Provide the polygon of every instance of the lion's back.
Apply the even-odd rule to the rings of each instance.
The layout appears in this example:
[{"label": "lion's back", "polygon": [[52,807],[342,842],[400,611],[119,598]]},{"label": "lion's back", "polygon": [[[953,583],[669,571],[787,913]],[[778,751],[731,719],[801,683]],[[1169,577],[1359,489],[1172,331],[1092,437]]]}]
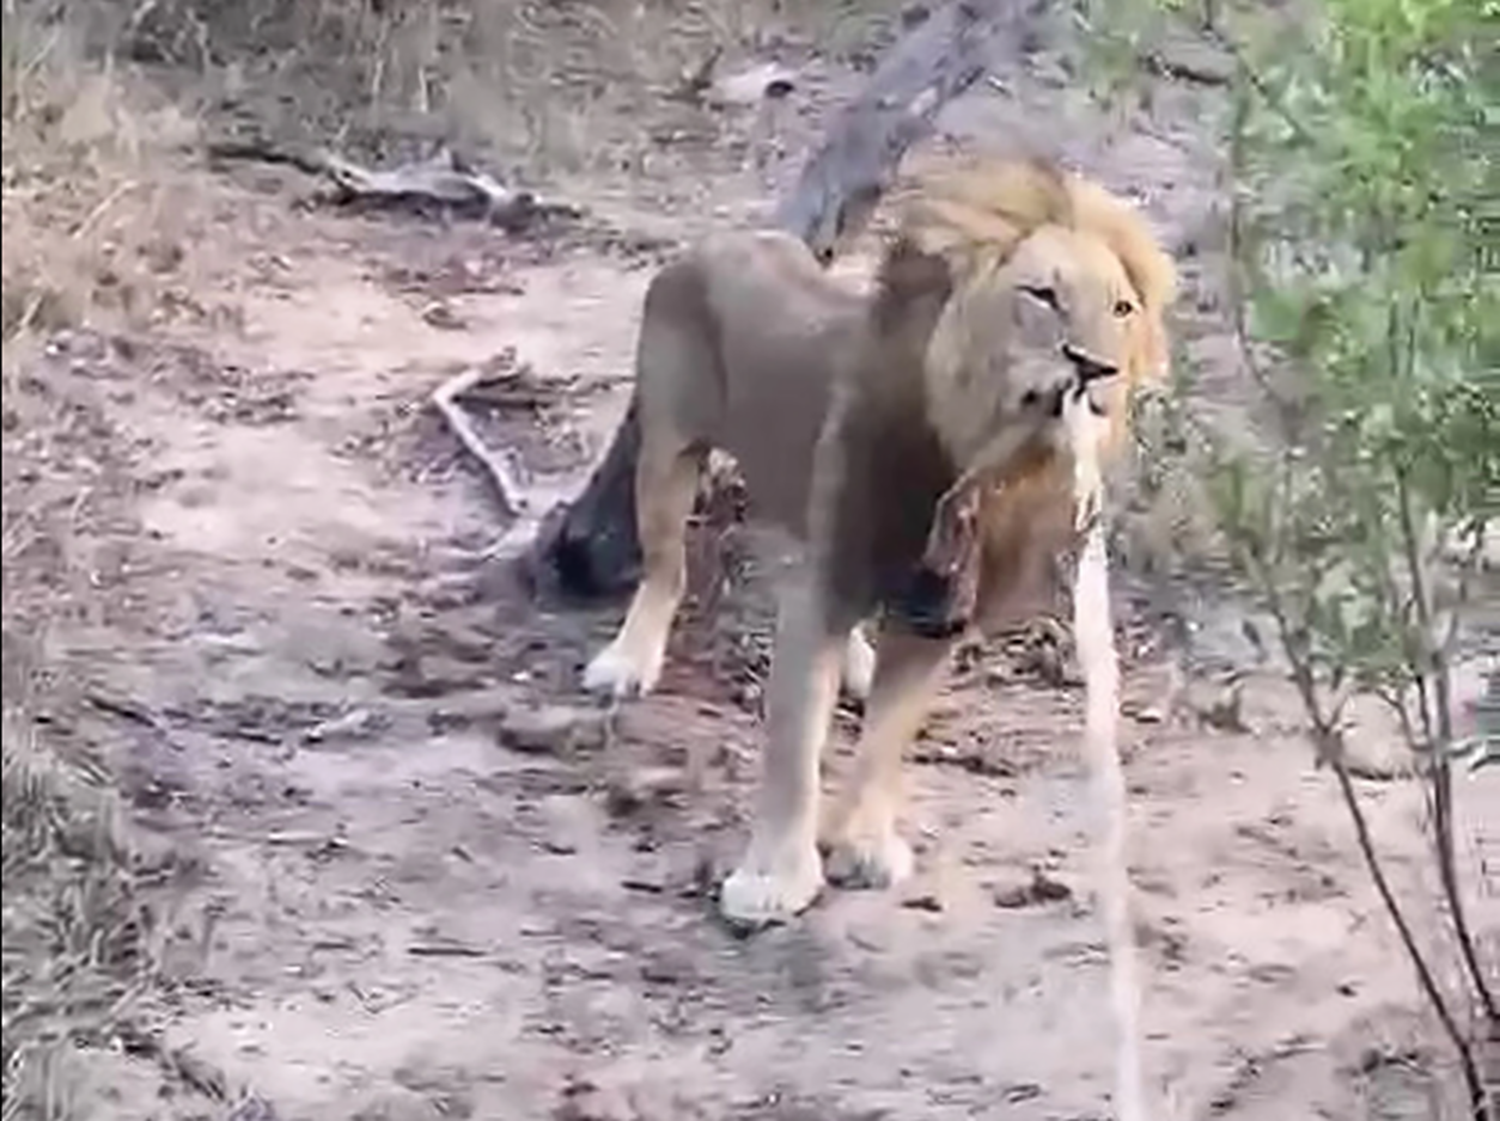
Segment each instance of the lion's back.
[{"label": "lion's back", "polygon": [[746,479],[755,511],[798,532],[802,529],[814,450],[828,406],[833,379],[861,324],[863,304],[853,287],[830,279],[801,240],[778,231],[729,231],[711,235],[683,257],[684,281],[698,286],[717,358],[717,370],[699,372],[698,378],[717,375],[718,423],[707,439],[736,458]]}]

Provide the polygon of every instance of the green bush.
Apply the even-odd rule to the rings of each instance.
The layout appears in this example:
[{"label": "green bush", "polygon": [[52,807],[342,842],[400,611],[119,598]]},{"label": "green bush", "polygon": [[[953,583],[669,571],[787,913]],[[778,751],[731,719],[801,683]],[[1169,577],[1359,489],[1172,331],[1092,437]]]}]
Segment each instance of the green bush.
[{"label": "green bush", "polygon": [[1471,1100],[1482,1110],[1476,1043],[1410,930],[1370,838],[1344,758],[1344,713],[1355,695],[1377,696],[1394,713],[1414,754],[1432,806],[1433,853],[1451,931],[1460,949],[1470,997],[1491,1031],[1500,1031],[1492,980],[1500,963],[1484,961],[1469,925],[1452,843],[1454,763],[1467,757],[1475,769],[1496,761],[1493,731],[1463,738],[1458,731],[1453,669],[1467,640],[1468,609],[1485,588],[1487,540],[1500,498],[1500,186],[1494,138],[1500,116],[1500,6],[1492,0],[1326,0],[1294,20],[1260,10],[1195,12],[1199,25],[1236,59],[1227,134],[1233,180],[1230,220],[1231,300],[1240,353],[1260,392],[1253,437],[1198,427],[1197,450],[1207,458],[1206,494],[1235,569],[1268,608],[1304,707],[1319,763],[1333,769],[1351,813],[1372,875],[1461,1062]]}]

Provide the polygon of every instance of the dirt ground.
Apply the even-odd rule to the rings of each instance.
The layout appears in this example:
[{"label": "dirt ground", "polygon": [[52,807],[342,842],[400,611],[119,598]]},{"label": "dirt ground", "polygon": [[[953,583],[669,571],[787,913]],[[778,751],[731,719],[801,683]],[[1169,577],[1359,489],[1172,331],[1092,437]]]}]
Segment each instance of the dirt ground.
[{"label": "dirt ground", "polygon": [[[182,872],[156,895],[161,982],[142,1012],[164,1046],[97,1051],[79,1060],[72,1094],[81,1116],[127,1119],[280,1118],[284,1121],[554,1118],[575,1121],[949,1119],[1092,1121],[1109,1116],[1111,1045],[1101,927],[1091,897],[1087,775],[1077,745],[1081,694],[1028,645],[997,643],[964,659],[907,765],[919,875],[894,894],[832,892],[798,924],[740,941],[712,920],[710,890],[741,848],[756,756],[770,601],[743,531],[717,523],[697,533],[698,595],[678,625],[661,691],[606,721],[577,688],[581,664],[617,623],[620,609],[535,606],[512,583],[494,547],[505,527],[480,479],[424,403],[444,378],[480,362],[515,372],[508,404],[486,419],[488,437],[518,451],[544,495],[578,486],[624,404],[639,298],[660,255],[706,225],[753,221],[796,168],[800,131],[782,168],[761,175],[719,164],[629,197],[580,180],[565,185],[591,224],[513,239],[472,225],[338,215],[292,204],[305,182],[255,169],[163,168],[194,306],[144,333],[59,333],[33,373],[78,421],[49,486],[86,487],[91,514],[78,522],[107,609],[55,622],[72,703],[49,714],[53,736],[116,767],[145,848],[172,851]],[[1242,722],[1159,718],[1167,675],[1160,592],[1125,603],[1127,739],[1150,1078],[1178,1118],[1430,1118],[1430,1033],[1330,779],[1314,770],[1286,689],[1245,654],[1233,606],[1183,590],[1167,610],[1196,623],[1186,664],[1200,685],[1230,665],[1245,673]],[[1179,328],[1209,396],[1233,379],[1212,282],[1216,160],[1199,123],[1214,92],[1162,82],[1152,115],[1099,113],[1050,59],[971,93],[944,115],[946,137],[968,146],[1064,148],[1069,161],[1142,200],[1188,271]],[[1421,874],[1420,796],[1412,783],[1373,766],[1360,791],[1398,884]],[[844,772],[855,717],[841,713],[828,781]],[[707,761],[705,790],[691,795],[677,780],[690,752]],[[812,96],[796,128],[813,133],[827,106]],[[704,575],[716,560],[732,562],[723,588]]]}]

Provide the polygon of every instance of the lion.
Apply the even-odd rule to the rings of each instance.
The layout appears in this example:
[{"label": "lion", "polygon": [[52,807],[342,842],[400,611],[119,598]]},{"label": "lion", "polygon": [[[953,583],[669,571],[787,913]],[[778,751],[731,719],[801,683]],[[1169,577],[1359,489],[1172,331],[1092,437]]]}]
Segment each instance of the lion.
[{"label": "lion", "polygon": [[[618,634],[585,668],[585,688],[619,697],[648,695],[658,683],[671,627],[686,586],[685,532],[710,449],[732,454],[745,482],[756,520],[805,541],[808,491],[815,447],[838,369],[861,331],[865,302],[851,286],[832,282],[803,241],[778,231],[751,231],[714,234],[654,276],[645,297],[635,365],[635,401],[642,437],[635,473],[638,536],[642,552],[642,574]],[[855,627],[846,644],[842,678],[851,695],[867,695],[875,657],[860,627]]]},{"label": "lion", "polygon": [[[623,694],[654,686],[685,581],[685,530],[704,457],[711,447],[732,454],[744,475],[753,517],[779,524],[801,543],[801,560],[781,582],[767,709],[767,740],[748,849],[719,892],[723,917],[749,927],[790,919],[811,904],[827,881],[853,887],[886,887],[911,873],[912,851],[897,831],[901,754],[918,729],[957,639],[1024,618],[1038,583],[1075,539],[1071,453],[1062,431],[1064,407],[1082,401],[1101,418],[1101,454],[1113,450],[1127,430],[1130,392],[1167,371],[1165,313],[1175,292],[1175,268],[1138,212],[1105,189],[1042,161],[979,161],[927,172],[896,196],[899,219],[882,255],[873,291],[863,296],[830,280],[800,240],[772,232],[720,233],[659,273],[648,288],[638,348],[636,395],[642,437],[636,479],[643,575],[620,631],[585,670],[588,686]],[[867,694],[855,773],[831,816],[819,823],[819,762],[841,676]],[[859,664],[860,629],[875,624],[873,666]]]}]

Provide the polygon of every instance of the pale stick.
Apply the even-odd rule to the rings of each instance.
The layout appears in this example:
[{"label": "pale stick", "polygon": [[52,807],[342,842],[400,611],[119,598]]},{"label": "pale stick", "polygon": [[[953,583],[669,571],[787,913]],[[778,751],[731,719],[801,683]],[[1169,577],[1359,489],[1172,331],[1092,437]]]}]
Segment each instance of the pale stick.
[{"label": "pale stick", "polygon": [[1067,410],[1066,424],[1074,462],[1075,525],[1083,536],[1073,595],[1075,641],[1086,684],[1085,744],[1095,789],[1096,811],[1103,816],[1096,840],[1097,886],[1102,904],[1111,973],[1111,992],[1116,1031],[1116,1083],[1114,1104],[1117,1121],[1151,1121],[1145,1105],[1140,1045],[1140,999],[1134,935],[1130,915],[1130,889],[1126,853],[1127,793],[1117,739],[1119,704],[1119,667],[1111,622],[1104,512],[1104,489],[1099,453],[1105,420],[1091,414],[1086,393],[1078,396]]},{"label": "pale stick", "polygon": [[483,367],[472,367],[447,380],[433,393],[431,401],[462,446],[482,468],[493,486],[504,512],[518,519],[529,511],[530,504],[515,473],[503,457],[489,450],[467,416],[457,398],[471,390],[488,376]]}]

